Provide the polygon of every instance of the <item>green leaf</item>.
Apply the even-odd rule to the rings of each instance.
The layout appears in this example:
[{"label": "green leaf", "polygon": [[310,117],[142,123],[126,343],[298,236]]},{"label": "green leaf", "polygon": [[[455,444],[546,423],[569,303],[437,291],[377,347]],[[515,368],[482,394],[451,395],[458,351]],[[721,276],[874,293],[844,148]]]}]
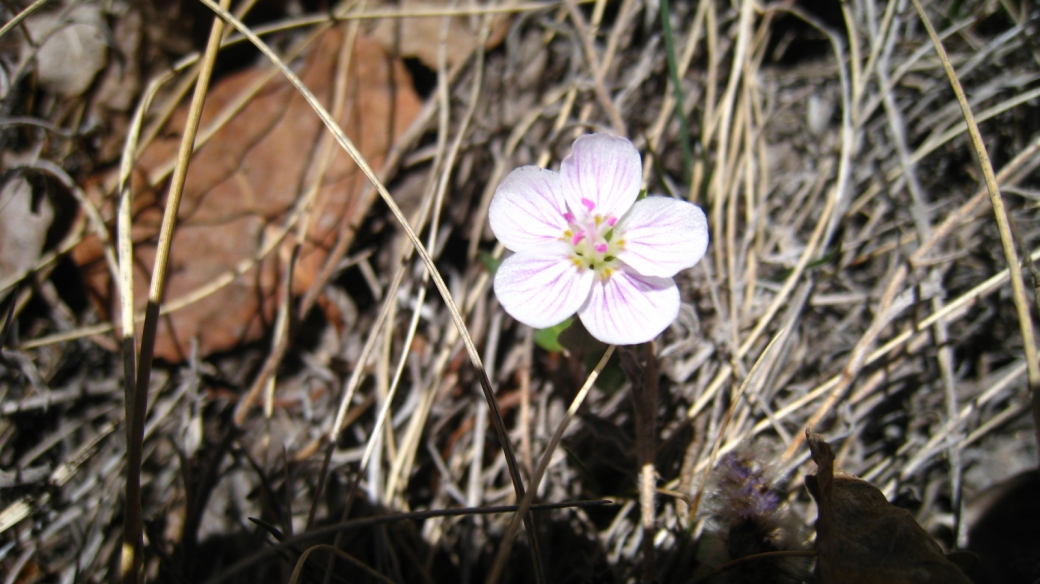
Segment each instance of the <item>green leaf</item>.
[{"label": "green leaf", "polygon": [[477,255],[478,259],[490,275],[494,276],[502,261],[500,258],[496,258],[488,252],[480,251]]},{"label": "green leaf", "polygon": [[[608,361],[596,380],[594,386],[604,391],[609,394],[613,394],[620,390],[627,379],[625,373],[620,367],[618,354],[616,352]],[[586,357],[584,362],[586,373],[591,373],[602,357],[603,351],[590,353]]]},{"label": "green leaf", "polygon": [[637,201],[645,199],[647,196],[647,189],[641,189],[637,197]]},{"label": "green leaf", "polygon": [[806,270],[812,270],[833,264],[837,264],[842,252],[842,246],[840,240],[836,247],[827,252],[824,256],[817,260],[810,262],[806,265]]},{"label": "green leaf", "polygon": [[678,62],[675,44],[670,22],[671,12],[668,0],[661,0],[659,7],[661,18],[662,29],[664,36],[669,76],[675,95],[677,104],[674,111],[679,120],[680,128],[679,134],[683,165],[683,179],[686,184],[691,183],[693,159],[692,149],[690,141],[690,132],[684,110],[684,101],[681,80],[678,73]]},{"label": "green leaf", "polygon": [[560,342],[559,337],[561,333],[570,327],[574,320],[573,316],[552,327],[536,330],[534,339],[537,345],[543,349],[550,352],[562,352],[563,348]]},{"label": "green leaf", "polygon": [[[807,263],[804,270],[806,273],[820,269],[832,265],[837,266],[842,254],[842,245],[839,241],[837,246],[829,250],[819,259]],[[792,267],[781,271],[781,278],[787,278],[794,271]]]}]

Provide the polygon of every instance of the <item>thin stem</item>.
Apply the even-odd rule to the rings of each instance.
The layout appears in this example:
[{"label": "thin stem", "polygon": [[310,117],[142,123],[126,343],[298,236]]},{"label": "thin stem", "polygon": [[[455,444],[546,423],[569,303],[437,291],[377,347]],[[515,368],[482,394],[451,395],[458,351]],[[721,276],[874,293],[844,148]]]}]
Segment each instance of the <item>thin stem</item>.
[{"label": "thin stem", "polygon": [[[144,431],[150,375],[159,315],[159,309],[164,290],[168,263],[180,200],[209,82],[212,74],[225,22],[215,17],[179,151],[178,164],[173,175],[157,248],[143,330],[136,382],[127,379],[126,415],[128,420],[127,471],[125,491],[124,532],[121,552],[120,577],[123,584],[135,584],[140,580],[143,563],[141,477]],[[221,0],[224,10],[230,5],[230,0]]]}]

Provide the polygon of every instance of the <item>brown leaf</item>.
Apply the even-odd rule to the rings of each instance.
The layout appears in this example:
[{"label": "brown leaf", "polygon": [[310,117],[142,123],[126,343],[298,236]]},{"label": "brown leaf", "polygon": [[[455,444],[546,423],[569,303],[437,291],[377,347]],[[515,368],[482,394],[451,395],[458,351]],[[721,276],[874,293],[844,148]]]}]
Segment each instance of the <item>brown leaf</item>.
[{"label": "brown leaf", "polygon": [[[379,20],[371,32],[373,38],[381,44],[387,52],[405,57],[416,57],[428,68],[436,70],[438,66],[438,55],[444,16],[428,16],[427,17],[387,18]],[[475,49],[479,40],[479,17],[456,16],[449,18],[445,55],[447,67],[459,64]],[[403,12],[426,12],[447,9],[453,5],[446,0],[400,0],[396,2],[381,2],[376,5],[384,9],[394,9]],[[501,43],[508,31],[509,19],[508,15],[498,15],[493,21],[486,47],[491,48]]]},{"label": "brown leaf", "polygon": [[966,575],[943,555],[941,548],[915,520],[910,512],[889,503],[882,492],[870,483],[834,470],[834,454],[829,444],[818,435],[807,432],[806,436],[813,460],[818,464],[817,475],[806,477],[806,484],[818,505],[817,536],[816,540],[817,562],[815,571],[817,584],[972,584]]},{"label": "brown leaf", "polygon": [[[165,300],[176,299],[202,287],[257,253],[264,237],[278,231],[287,214],[306,189],[317,162],[318,143],[326,129],[305,101],[288,83],[277,76],[194,155],[189,168],[171,253]],[[155,355],[175,362],[187,356],[189,339],[198,337],[201,356],[232,348],[241,342],[259,339],[273,315],[279,282],[292,245],[291,236],[258,267],[237,278],[224,289],[161,320]],[[353,51],[345,112],[339,123],[372,167],[378,170],[394,140],[406,129],[422,107],[401,62],[390,60],[375,42],[359,36]],[[373,195],[360,196],[367,180],[349,157],[337,147],[313,206],[307,237],[294,275],[293,290],[296,294],[308,289],[341,231],[348,237],[370,207]],[[147,180],[172,159],[178,147],[188,108],[184,105],[170,121],[168,133],[142,153],[134,177],[135,297],[136,307],[144,306],[155,252],[155,242],[163,211],[160,201],[166,192],[166,185],[150,186]],[[329,109],[344,35],[340,29],[330,29],[314,46],[299,74],[302,80]],[[234,74],[213,85],[208,95],[202,121],[203,128],[247,87],[266,72],[263,67]],[[77,249],[74,258],[83,268],[93,293],[111,307],[117,299],[100,259],[96,240]]]}]

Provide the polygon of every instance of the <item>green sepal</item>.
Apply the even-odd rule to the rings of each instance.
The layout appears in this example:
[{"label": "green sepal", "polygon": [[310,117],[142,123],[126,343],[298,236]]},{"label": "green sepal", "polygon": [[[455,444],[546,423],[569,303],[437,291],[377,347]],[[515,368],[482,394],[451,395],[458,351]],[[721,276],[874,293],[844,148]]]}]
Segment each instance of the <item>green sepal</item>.
[{"label": "green sepal", "polygon": [[570,327],[574,320],[574,316],[569,318],[558,324],[548,328],[536,330],[534,338],[536,344],[541,348],[550,352],[562,352],[564,348],[559,339],[561,333]]}]

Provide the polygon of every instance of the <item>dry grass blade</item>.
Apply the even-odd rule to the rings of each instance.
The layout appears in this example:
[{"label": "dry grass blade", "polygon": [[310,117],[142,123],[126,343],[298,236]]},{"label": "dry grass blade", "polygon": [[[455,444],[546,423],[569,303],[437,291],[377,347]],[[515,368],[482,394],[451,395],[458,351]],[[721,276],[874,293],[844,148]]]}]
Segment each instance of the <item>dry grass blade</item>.
[{"label": "dry grass blade", "polygon": [[[512,448],[503,424],[488,376],[461,314],[429,253],[409,224],[396,202],[350,140],[320,103],[299,79],[274,53],[266,44],[223,8],[208,0],[201,0],[206,6],[249,38],[252,43],[269,59],[276,64],[285,76],[308,102],[337,141],[347,152],[377,190],[408,237],[412,245],[423,261],[450,312],[451,317],[462,338],[470,359],[477,371],[482,389],[491,411],[497,434],[506,457],[510,475],[518,498],[523,498],[525,491]],[[533,530],[530,537],[535,542]]]},{"label": "dry grass blade", "polygon": [[[291,550],[304,543],[340,532],[360,529],[366,527],[402,521],[414,521],[442,517],[455,517],[473,515],[487,515],[514,512],[519,508],[515,505],[501,505],[476,508],[447,509],[390,514],[351,520],[346,522],[311,530],[309,532],[288,537],[240,560],[207,580],[202,584],[218,584],[230,580],[248,568],[275,554]],[[607,499],[594,501],[566,502],[533,505],[531,509],[546,510],[603,506],[610,503]]]},{"label": "dry grass blade", "polygon": [[587,378],[568,408],[563,419],[557,427],[542,456],[531,480],[530,489],[520,503],[499,545],[491,571],[486,580],[486,584],[497,584],[501,577],[511,550],[513,540],[518,530],[520,519],[524,517],[532,504],[542,478],[563,435],[612,355],[616,347],[612,344],[607,349]]},{"label": "dry grass blade", "polygon": [[763,366],[771,355],[771,351],[784,336],[784,329],[780,329],[769,342],[740,385],[732,395],[730,401],[730,405],[726,412],[713,443],[711,452],[706,462],[706,467],[699,487],[689,507],[688,517],[692,520],[696,517],[707,483],[711,469],[713,468],[721,447],[726,437],[730,421],[736,408],[740,404],[745,391],[751,382],[756,380]]},{"label": "dry grass blade", "polygon": [[7,34],[10,30],[19,25],[28,17],[47,3],[50,0],[35,0],[35,1],[2,26],[0,29],[0,38]]},{"label": "dry grass blade", "polygon": [[604,78],[604,67],[597,54],[593,45],[592,34],[582,14],[578,9],[575,0],[565,0],[571,19],[578,31],[589,67],[593,75],[597,96],[601,105],[611,121],[614,131],[619,135],[626,135],[625,125],[605,85]]},{"label": "dry grass blade", "polygon": [[[51,472],[47,480],[48,484],[56,488],[63,486],[75,475],[89,458],[94,455],[99,444],[118,428],[115,423],[109,423],[98,431],[92,439],[80,446],[70,459]],[[0,534],[4,533],[27,517],[45,506],[50,500],[50,494],[46,494],[35,500],[30,496],[25,496],[6,506],[0,513]]]},{"label": "dry grass blade", "polygon": [[[146,95],[152,93],[171,79],[175,73],[190,68],[192,69],[179,80],[178,84],[168,96],[159,114],[152,119],[148,127],[134,131],[141,135],[132,158],[140,156],[159,134],[192,87],[196,85],[201,68],[199,60],[205,57],[196,53],[180,60],[170,71],[154,80],[149,86]],[[236,11],[236,17],[244,18],[255,5],[257,0],[247,0],[239,5]],[[228,29],[222,34],[220,50],[232,45],[237,41],[228,38],[232,30]],[[197,134],[194,145],[196,149],[209,139],[206,131]],[[173,159],[166,168],[166,172],[172,172],[177,160]],[[306,45],[310,39],[306,39],[302,44]],[[158,184],[158,180],[151,184]]]},{"label": "dry grass blade", "polygon": [[837,200],[837,212],[831,216],[829,226],[823,241],[826,248],[838,227],[841,214],[848,203],[847,199],[852,175],[852,161],[857,149],[854,122],[856,104],[853,100],[853,89],[860,76],[857,72],[858,64],[854,54],[851,59],[854,64],[851,72],[847,69],[844,46],[841,36],[818,19],[799,9],[782,6],[778,10],[790,12],[798,17],[826,36],[833,51],[838,65],[838,71],[841,90],[842,113],[841,134],[841,149],[837,172],[837,179],[833,195]]},{"label": "dry grass blade", "polygon": [[[452,170],[462,142],[462,137],[471,120],[477,103],[483,80],[483,45],[490,31],[490,20],[485,16],[481,29],[480,42],[477,47],[476,64],[469,107],[461,123],[461,127],[443,162],[435,167],[444,169],[436,183],[434,198],[425,197],[418,225],[424,223],[427,216],[432,216],[427,246],[433,250],[439,235],[439,222]],[[362,477],[367,470],[374,451],[381,447],[384,430],[389,431],[384,425],[396,395],[408,356],[412,350],[412,346],[425,300],[429,272],[424,270],[421,288],[415,302],[417,307],[408,326],[401,355],[392,377],[380,397],[383,402],[364,450],[357,474],[349,491],[344,513],[346,519]],[[447,29],[447,20],[442,27],[439,55],[439,67],[441,107],[441,136],[446,138],[448,113],[445,52]],[[395,283],[388,294],[378,323],[369,338],[374,340],[384,321],[396,307],[396,290],[404,271],[404,263],[395,276]],[[347,394],[343,399],[332,430],[333,434],[330,444],[336,444],[341,428],[341,421],[356,387],[356,382],[351,384]],[[392,335],[388,333],[384,337],[384,365],[389,366],[389,345]],[[389,488],[382,493],[373,493],[373,499],[391,500],[393,491]],[[535,552],[536,573],[541,573],[540,560]],[[442,142],[438,150],[438,156],[444,146]],[[364,367],[358,366],[355,371],[363,371]],[[413,248],[407,247],[408,256]],[[372,469],[372,473],[378,473],[379,469]],[[382,484],[381,479],[372,482]],[[352,374],[352,380],[358,378]]]},{"label": "dry grass blade", "polygon": [[[507,14],[542,11],[563,4],[563,1],[547,2],[512,3],[500,6],[479,6],[460,8],[410,8],[403,10],[377,10],[353,12],[343,15],[319,17],[305,17],[294,20],[294,26],[301,26],[333,21],[370,20],[416,18],[477,16]],[[577,4],[589,4],[598,0],[577,0]],[[254,29],[255,33],[260,29]]]},{"label": "dry grass blade", "polygon": [[11,331],[15,308],[19,294],[19,288],[16,284],[10,296],[10,300],[4,315],[3,321],[0,325],[0,352],[5,344]]},{"label": "dry grass blade", "polygon": [[379,338],[379,334],[391,311],[391,307],[396,300],[396,292],[399,288],[405,273],[405,268],[402,264],[396,271],[388,287],[388,292],[359,356],[358,362],[345,386],[344,394],[341,399],[332,425],[328,434],[329,444],[336,444],[344,427],[344,421],[355,393],[362,381],[369,358]]},{"label": "dry grass blade", "polygon": [[[984,281],[953,301],[946,304],[941,310],[930,315],[918,322],[909,330],[903,331],[867,356],[865,361],[867,365],[875,363],[907,344],[916,335],[922,334],[941,320],[954,320],[958,314],[963,315],[967,308],[997,290],[1009,280],[1009,273],[1006,269]],[[785,419],[826,393],[832,391],[844,379],[842,374],[834,376],[806,393],[803,397],[794,400],[776,412],[775,416],[779,419]],[[768,428],[770,424],[770,420],[762,420],[753,428],[756,434]],[[1040,249],[1031,254],[1034,259],[1040,259]]]},{"label": "dry grass blade", "polygon": [[[308,176],[309,186],[298,203],[287,226],[296,226],[296,238],[292,254],[296,262],[307,236],[315,199],[330,165],[335,148],[334,139],[323,133],[317,156],[318,164],[312,176]],[[262,388],[269,387],[273,389],[275,370],[286,350],[290,341],[287,327],[279,330],[268,358],[249,391],[236,408],[235,423],[241,425]],[[339,63],[332,95],[333,110],[331,114],[335,119],[341,119],[346,106],[348,89],[347,81],[353,61],[353,55],[359,26],[355,23],[350,26],[340,49]],[[229,120],[273,78],[280,72],[273,65],[269,72],[256,81],[228,111],[211,123],[210,136],[225,122]],[[313,32],[290,53],[288,60],[297,55],[321,37],[328,29],[328,25],[323,25]],[[279,323],[287,319],[287,312],[291,299],[291,285],[279,309]],[[271,240],[280,244],[287,230]],[[305,314],[310,307],[306,301],[300,308],[300,313]],[[267,251],[273,250],[274,246],[269,244]],[[285,282],[294,282],[291,276]]]},{"label": "dry grass blade", "polygon": [[960,82],[945,50],[919,0],[912,0],[915,8],[930,37],[959,103],[972,140],[977,158],[982,170],[997,224],[1004,253],[1010,273],[1014,302],[1017,310],[1027,363],[1029,383],[1032,393],[1032,409],[1037,443],[1040,447],[1040,363],[1031,357],[1036,354],[1036,346],[1033,323],[1021,268],[1006,210],[992,166],[990,159]]},{"label": "dry grass blade", "polygon": [[[118,269],[118,287],[120,303],[120,319],[122,330],[121,346],[123,363],[123,374],[127,395],[131,395],[137,376],[137,365],[136,328],[134,315],[133,268],[134,263],[132,233],[132,215],[133,193],[129,183],[144,117],[161,86],[163,77],[168,80],[169,76],[163,76],[158,82],[150,84],[136,108],[129,133],[125,142],[121,160],[118,186],[117,191],[119,195],[117,233]],[[128,424],[128,438],[130,437]]]},{"label": "dry grass blade", "polygon": [[[127,473],[125,493],[124,530],[120,564],[120,579],[125,584],[132,584],[139,581],[143,564],[142,515],[140,486],[145,422],[153,352],[159,317],[159,309],[165,285],[167,265],[182,192],[195,137],[224,26],[221,20],[215,18],[198,78],[196,89],[178,157],[178,165],[173,175],[167,200],[153,271],[138,363],[136,380],[126,379],[127,451]],[[225,8],[230,5],[230,0],[222,0]],[[123,357],[127,362],[133,357]]]},{"label": "dry grass blade", "polygon": [[302,572],[311,553],[318,551],[325,551],[334,556],[339,557],[358,567],[369,576],[377,580],[393,584],[394,581],[386,577],[351,555],[338,549],[334,546],[326,544],[319,544],[309,548],[299,557],[289,580],[289,584],[298,584],[302,576]]}]

